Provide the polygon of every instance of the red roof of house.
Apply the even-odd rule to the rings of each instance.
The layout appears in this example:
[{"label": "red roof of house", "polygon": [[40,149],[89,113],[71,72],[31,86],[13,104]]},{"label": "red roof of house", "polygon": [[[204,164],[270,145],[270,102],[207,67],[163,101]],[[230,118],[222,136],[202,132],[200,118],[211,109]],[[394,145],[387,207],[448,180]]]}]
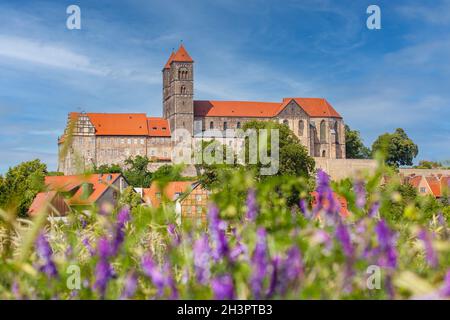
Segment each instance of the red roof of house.
[{"label": "red roof of house", "polygon": [[266,102],[244,101],[222,101],[206,100],[194,101],[194,113],[196,116],[225,117],[246,117],[269,118],[275,117],[277,115],[293,100],[311,117],[329,117],[342,118],[331,105],[325,99],[319,98],[284,98],[282,102]]},{"label": "red roof of house", "polygon": [[[95,134],[101,136],[119,135],[128,136],[145,136],[170,137],[170,130],[168,121],[166,119],[154,117],[148,117],[143,113],[85,113],[95,128]],[[69,114],[72,121],[76,121],[80,113],[73,112]],[[60,143],[64,141],[64,136],[60,138]]]},{"label": "red roof of house", "polygon": [[150,136],[165,137],[170,137],[171,135],[168,121],[166,119],[160,118],[150,117],[148,118],[147,119],[148,131],[148,135]]},{"label": "red roof of house", "polygon": [[426,177],[426,180],[435,197],[440,197],[441,195],[441,184],[439,180],[436,177],[432,176],[428,176],[430,177]]},{"label": "red roof of house", "polygon": [[[118,173],[111,174],[100,174],[80,175],[58,176],[45,176],[45,184],[49,191],[64,192],[68,192],[78,188],[71,198],[67,199],[67,203],[72,205],[81,204],[87,205],[94,204],[100,197],[117,179],[122,174]],[[85,183],[92,184],[92,193],[86,194],[81,186]]]},{"label": "red roof of house", "polygon": [[184,47],[183,44],[181,44],[178,50],[173,57],[171,63],[172,61],[181,62],[193,62],[193,60],[188,53]]},{"label": "red roof of house", "polygon": [[[194,182],[192,181],[171,181],[165,186],[164,190],[164,194],[167,198],[171,200],[175,200],[175,195],[178,193],[183,193],[189,190]],[[158,183],[153,182],[149,188],[143,188],[143,197],[145,202],[150,204],[154,207],[159,207],[162,199],[156,195],[159,193],[161,195],[160,187],[159,187]]]},{"label": "red roof of house", "polygon": [[[344,217],[350,216],[349,215],[347,200],[343,197],[334,192],[333,191],[333,196],[334,200],[339,202],[340,204],[340,215]],[[318,192],[314,190],[311,194],[313,197],[312,205],[313,207],[317,206],[318,196]],[[323,207],[327,208],[329,205],[328,201],[325,199],[323,202]]]},{"label": "red roof of house", "polygon": [[45,208],[53,199],[56,195],[56,191],[50,191],[46,192],[41,192],[37,194],[28,210],[28,214],[31,216],[37,215],[36,214],[41,211],[46,209]]},{"label": "red roof of house", "polygon": [[409,185],[410,183],[413,187],[417,188],[419,186],[421,179],[422,181],[422,176],[414,176],[408,179]]}]

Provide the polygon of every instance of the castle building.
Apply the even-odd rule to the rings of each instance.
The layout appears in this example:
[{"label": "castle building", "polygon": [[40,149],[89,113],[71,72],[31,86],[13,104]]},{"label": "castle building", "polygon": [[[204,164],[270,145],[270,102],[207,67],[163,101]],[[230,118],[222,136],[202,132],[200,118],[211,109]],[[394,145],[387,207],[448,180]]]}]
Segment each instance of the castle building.
[{"label": "castle building", "polygon": [[70,113],[64,134],[58,139],[59,153],[59,170],[65,174],[73,174],[89,166],[108,164],[122,164],[127,158],[139,155],[148,157],[155,162],[171,162],[175,129],[186,129],[192,137],[197,137],[207,130],[217,130],[222,131],[241,128],[246,122],[254,120],[266,121],[270,120],[279,122],[288,126],[308,150],[311,157],[331,159],[345,159],[345,130],[343,118],[324,98],[303,98],[297,97],[285,98],[278,102],[234,101],[194,100],[194,61],[182,44],[176,52],[172,52],[162,71],[163,102],[162,118],[148,117],[143,113]]}]

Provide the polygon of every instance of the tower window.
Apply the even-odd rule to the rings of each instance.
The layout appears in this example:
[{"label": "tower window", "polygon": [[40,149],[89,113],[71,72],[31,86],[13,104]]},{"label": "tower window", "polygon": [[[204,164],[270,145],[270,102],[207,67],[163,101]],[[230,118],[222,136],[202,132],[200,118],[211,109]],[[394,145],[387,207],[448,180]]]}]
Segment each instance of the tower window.
[{"label": "tower window", "polygon": [[210,129],[214,129],[214,123],[215,122],[211,121],[209,127]]},{"label": "tower window", "polygon": [[181,94],[186,94],[186,87],[185,86],[181,86]]}]

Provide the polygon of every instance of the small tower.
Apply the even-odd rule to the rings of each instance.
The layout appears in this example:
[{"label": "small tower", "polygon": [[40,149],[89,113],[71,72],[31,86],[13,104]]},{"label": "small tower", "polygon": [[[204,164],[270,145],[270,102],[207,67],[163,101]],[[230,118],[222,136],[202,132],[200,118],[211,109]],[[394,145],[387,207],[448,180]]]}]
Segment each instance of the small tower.
[{"label": "small tower", "polygon": [[163,117],[169,120],[170,128],[172,132],[176,129],[183,128],[189,131],[192,137],[193,131],[194,112],[193,99],[193,64],[194,62],[182,44],[175,54],[173,51],[162,71],[163,75]]}]

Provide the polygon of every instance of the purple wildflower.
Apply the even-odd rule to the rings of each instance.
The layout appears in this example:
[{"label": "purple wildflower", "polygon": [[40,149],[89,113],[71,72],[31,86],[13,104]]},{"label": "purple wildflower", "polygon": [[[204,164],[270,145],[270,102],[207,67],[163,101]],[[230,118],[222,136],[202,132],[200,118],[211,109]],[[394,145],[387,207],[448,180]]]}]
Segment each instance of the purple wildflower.
[{"label": "purple wildflower", "polygon": [[111,266],[109,262],[109,259],[111,251],[109,243],[107,238],[103,237],[99,239],[97,246],[97,252],[99,259],[96,266],[95,271],[95,280],[94,287],[99,293],[102,298],[105,296],[107,285],[110,280],[113,276],[113,271]]},{"label": "purple wildflower", "polygon": [[135,294],[137,287],[137,277],[136,273],[133,271],[126,276],[124,287],[121,295],[121,299],[128,299],[132,298]]},{"label": "purple wildflower", "polygon": [[114,236],[112,242],[111,249],[111,253],[112,255],[116,255],[125,238],[125,223],[130,220],[130,212],[128,207],[127,206],[123,208],[122,209],[118,214],[116,223],[114,231]]},{"label": "purple wildflower", "polygon": [[294,281],[300,276],[303,274],[303,262],[300,251],[295,245],[288,250],[285,264],[286,266],[286,277],[288,281]]},{"label": "purple wildflower", "polygon": [[49,244],[45,234],[44,233],[40,233],[37,238],[35,243],[36,251],[38,255],[43,262],[43,264],[40,268],[40,271],[46,274],[48,277],[53,278],[58,276],[58,272],[55,264],[52,257],[53,253],[52,249]]},{"label": "purple wildflower", "polygon": [[357,207],[361,209],[362,209],[365,207],[366,199],[366,193],[364,181],[360,180],[359,180],[355,182],[353,187],[356,196],[356,200],[355,202]]},{"label": "purple wildflower", "polygon": [[300,211],[304,216],[305,218],[310,219],[312,215],[311,213],[308,209],[307,204],[305,200],[306,199],[300,199],[299,204]]},{"label": "purple wildflower", "polygon": [[450,298],[450,269],[449,269],[446,274],[444,281],[444,283],[440,291],[441,296],[445,297],[446,298]]},{"label": "purple wildflower", "polygon": [[226,275],[219,276],[215,278],[211,281],[211,285],[214,295],[214,299],[221,300],[230,300],[234,299],[235,296],[234,291],[234,286],[232,277],[230,275],[226,274]]},{"label": "purple wildflower", "polygon": [[433,247],[431,236],[426,230],[423,229],[419,232],[418,237],[421,241],[422,239],[425,249],[426,259],[428,263],[431,267],[436,268],[438,265],[438,258],[436,253]]},{"label": "purple wildflower", "polygon": [[95,251],[92,247],[90,243],[88,238],[86,237],[84,238],[83,238],[82,242],[89,252],[91,256],[94,256],[95,255]]},{"label": "purple wildflower", "polygon": [[373,218],[373,217],[377,216],[379,211],[380,205],[381,204],[377,201],[375,201],[371,206],[368,213],[368,216]]},{"label": "purple wildflower", "polygon": [[353,257],[354,249],[352,243],[350,234],[346,226],[342,223],[340,223],[336,229],[336,237],[340,242],[344,253],[347,258],[349,258]]},{"label": "purple wildflower", "polygon": [[376,225],[375,230],[376,231],[379,245],[379,254],[381,255],[378,262],[380,266],[392,268],[396,268],[397,262],[397,253],[395,248],[396,242],[395,236],[389,228],[384,220],[380,220],[378,224]]},{"label": "purple wildflower", "polygon": [[281,260],[279,256],[275,256],[272,260],[272,270],[269,287],[267,294],[268,298],[272,297],[276,292],[277,291],[278,279],[279,274],[278,276]]},{"label": "purple wildflower", "polygon": [[173,244],[175,245],[179,245],[181,241],[181,238],[178,232],[177,232],[175,224],[169,224],[167,228],[168,233],[169,233],[173,240]]},{"label": "purple wildflower", "polygon": [[194,263],[196,277],[198,282],[205,285],[208,281],[210,276],[210,249],[208,240],[208,236],[205,234],[196,240],[193,247]]},{"label": "purple wildflower", "polygon": [[256,197],[256,193],[255,189],[251,188],[248,191],[246,201],[246,205],[247,209],[246,218],[251,221],[255,221],[256,218],[258,213],[258,209]]},{"label": "purple wildflower", "polygon": [[225,233],[227,226],[226,222],[221,220],[219,216],[219,209],[213,203],[209,209],[209,230],[213,244],[213,257],[216,261],[228,255],[229,249]]},{"label": "purple wildflower", "polygon": [[171,292],[170,299],[178,299],[178,292],[174,278],[171,270],[170,265],[168,262],[166,262],[163,269],[165,276],[165,284],[170,288]]},{"label": "purple wildflower", "polygon": [[266,241],[266,231],[262,228],[257,229],[257,240],[253,255],[251,259],[252,271],[252,275],[250,280],[250,284],[253,294],[254,298],[259,299],[262,297],[263,283],[266,276],[268,260],[267,246]]},{"label": "purple wildflower", "polygon": [[145,255],[142,259],[141,263],[144,274],[148,276],[152,281],[158,290],[158,294],[162,296],[164,289],[166,282],[165,278],[162,273],[160,269],[155,263],[150,255]]}]

